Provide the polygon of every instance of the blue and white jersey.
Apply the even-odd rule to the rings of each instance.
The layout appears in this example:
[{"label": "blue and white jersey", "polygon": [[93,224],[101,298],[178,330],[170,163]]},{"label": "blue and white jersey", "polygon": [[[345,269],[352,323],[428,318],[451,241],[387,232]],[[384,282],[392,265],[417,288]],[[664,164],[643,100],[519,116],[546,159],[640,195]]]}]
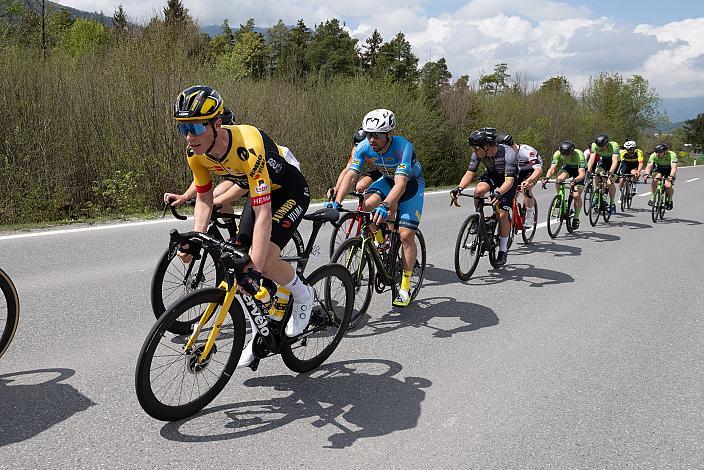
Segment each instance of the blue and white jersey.
[{"label": "blue and white jersey", "polygon": [[391,177],[395,175],[402,175],[407,176],[410,180],[423,179],[423,174],[421,166],[417,158],[412,144],[406,139],[400,136],[393,136],[391,144],[387,151],[382,156],[372,149],[368,140],[361,141],[355,149],[349,165],[349,170],[361,173],[365,162],[369,162],[384,174],[384,176]]}]

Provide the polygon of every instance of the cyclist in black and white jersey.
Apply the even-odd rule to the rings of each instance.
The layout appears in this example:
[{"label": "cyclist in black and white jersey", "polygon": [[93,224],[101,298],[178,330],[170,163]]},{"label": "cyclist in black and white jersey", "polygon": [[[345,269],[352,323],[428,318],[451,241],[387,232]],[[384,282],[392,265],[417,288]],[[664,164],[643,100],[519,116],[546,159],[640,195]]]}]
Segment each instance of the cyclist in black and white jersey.
[{"label": "cyclist in black and white jersey", "polygon": [[512,147],[517,154],[518,174],[516,180],[516,187],[522,191],[524,195],[524,204],[526,208],[526,216],[524,222],[525,228],[531,228],[533,224],[535,201],[530,190],[539,179],[543,171],[543,164],[542,159],[538,151],[534,148],[526,144],[516,144],[510,134],[500,134],[496,137],[498,143]]}]

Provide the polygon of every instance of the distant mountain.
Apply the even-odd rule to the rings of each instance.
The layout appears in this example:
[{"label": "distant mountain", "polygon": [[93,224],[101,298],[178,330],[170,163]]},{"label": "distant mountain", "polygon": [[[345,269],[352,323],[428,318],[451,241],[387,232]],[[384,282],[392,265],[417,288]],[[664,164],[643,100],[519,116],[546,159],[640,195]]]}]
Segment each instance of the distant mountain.
[{"label": "distant mountain", "polygon": [[[109,12],[107,15],[102,12],[88,12],[80,10],[67,6],[62,5],[51,1],[46,1],[45,4],[46,11],[50,13],[64,9],[68,11],[72,18],[81,18],[90,19],[111,26],[112,24],[112,14],[115,12]],[[28,8],[35,12],[40,13],[41,11],[41,0],[24,0],[22,3]]]},{"label": "distant mountain", "polygon": [[684,125],[685,121],[677,121],[679,122],[674,122],[667,125],[661,126],[658,130],[658,131],[668,133],[672,133]]},{"label": "distant mountain", "polygon": [[667,114],[672,122],[676,122],[685,121],[694,118],[699,114],[704,113],[704,97],[695,97],[691,98],[677,98],[661,99],[660,110]]}]

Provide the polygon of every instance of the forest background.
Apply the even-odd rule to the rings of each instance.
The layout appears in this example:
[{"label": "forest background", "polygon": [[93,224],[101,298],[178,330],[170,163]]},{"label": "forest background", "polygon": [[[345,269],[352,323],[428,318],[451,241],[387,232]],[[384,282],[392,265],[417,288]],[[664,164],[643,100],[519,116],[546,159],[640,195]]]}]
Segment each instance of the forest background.
[{"label": "forest background", "polygon": [[576,90],[564,76],[555,76],[537,84],[509,71],[509,63],[496,64],[493,71],[476,77],[452,77],[444,58],[420,64],[403,32],[387,40],[376,31],[362,44],[350,36],[344,24],[335,18],[309,28],[302,20],[290,27],[280,21],[269,29],[257,28],[253,18],[234,28],[225,20],[220,33],[212,37],[202,32],[179,0],[168,0],[161,14],[142,26],[131,24],[121,5],[111,17],[76,18],[69,10],[42,0],[0,0],[0,129],[4,129],[0,141],[0,223],[9,224],[122,216],[155,211],[164,192],[184,190],[192,179],[186,163],[183,138],[177,133],[172,116],[172,103],[180,90],[195,83],[209,84],[219,91],[239,122],[256,125],[296,155],[316,197],[333,184],[349,154],[353,135],[366,111],[381,107],[392,109],[398,118],[397,132],[412,141],[423,166],[428,186],[455,185],[465,170],[470,153],[465,139],[473,129],[490,125],[539,150],[547,162],[560,141],[568,139],[585,149],[597,133],[605,132],[618,143],[633,139],[648,153],[657,142],[667,141],[674,149],[687,152],[704,145],[704,113],[691,120],[673,134],[658,133],[668,119],[658,112],[659,96],[642,76],[596,71],[582,90]]}]

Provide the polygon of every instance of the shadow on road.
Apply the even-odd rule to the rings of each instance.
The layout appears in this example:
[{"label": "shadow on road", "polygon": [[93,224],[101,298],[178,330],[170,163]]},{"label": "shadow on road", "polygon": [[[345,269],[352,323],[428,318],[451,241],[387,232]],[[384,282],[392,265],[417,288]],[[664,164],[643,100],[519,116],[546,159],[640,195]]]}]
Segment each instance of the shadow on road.
[{"label": "shadow on road", "polygon": [[[282,375],[252,378],[245,381],[244,386],[270,388],[278,392],[290,392],[286,397],[234,403],[208,409],[189,419],[164,425],[160,434],[167,439],[182,442],[209,442],[233,439],[260,434],[280,428],[298,420],[311,420],[310,424],[317,428],[330,429],[327,448],[348,448],[360,439],[381,436],[416,427],[421,413],[421,404],[426,396],[423,389],[432,386],[431,380],[419,377],[397,377],[403,366],[393,361],[374,359],[363,359],[325,364],[308,375]],[[305,441],[300,445],[310,445],[310,438],[297,436]],[[262,390],[263,396],[272,392],[268,390]]]},{"label": "shadow on road", "polygon": [[70,384],[62,382],[74,375],[75,371],[71,369],[57,368],[17,372],[0,375],[0,447],[29,439],[95,404],[88,398],[83,395]]},{"label": "shadow on road", "polygon": [[[430,286],[439,286],[452,284],[460,281],[454,270],[449,270],[438,267],[432,264],[428,263],[424,273],[423,288]],[[422,288],[420,292],[422,293]]]},{"label": "shadow on road", "polygon": [[640,223],[623,221],[616,221],[615,226],[627,227],[632,230],[645,229],[649,229],[653,227],[653,225]]},{"label": "shadow on road", "polygon": [[694,226],[698,225],[702,225],[702,222],[695,220],[686,219],[678,218],[669,218],[668,219],[667,214],[665,218],[666,219],[658,220],[658,224],[664,223],[665,224],[675,224],[673,223],[684,224]]},{"label": "shadow on road", "polygon": [[550,241],[542,241],[540,242],[534,242],[530,244],[518,244],[514,243],[509,251],[509,257],[526,255],[536,253],[542,253],[551,254],[556,257],[573,256],[580,256],[582,252],[582,248],[573,246],[560,244]]},{"label": "shadow on road", "polygon": [[466,284],[477,286],[498,284],[508,281],[528,282],[529,287],[537,287],[574,282],[574,278],[568,274],[550,269],[540,268],[530,264],[512,264],[510,255],[507,264],[503,267],[499,269],[492,269],[487,275],[472,277]]},{"label": "shadow on road", "polygon": [[[467,302],[462,302],[450,297],[434,297],[432,298],[418,298],[408,307],[401,309],[395,309],[381,316],[365,314],[360,323],[355,329],[346,333],[349,338],[374,336],[391,332],[404,328],[424,328],[432,331],[435,338],[447,338],[459,333],[474,331],[481,328],[494,326],[498,324],[499,320],[496,314],[492,309],[478,304]],[[445,326],[448,322],[451,326]]]},{"label": "shadow on road", "polygon": [[587,231],[576,231],[565,235],[565,239],[588,239],[598,243],[617,241],[622,237],[601,232]]}]

